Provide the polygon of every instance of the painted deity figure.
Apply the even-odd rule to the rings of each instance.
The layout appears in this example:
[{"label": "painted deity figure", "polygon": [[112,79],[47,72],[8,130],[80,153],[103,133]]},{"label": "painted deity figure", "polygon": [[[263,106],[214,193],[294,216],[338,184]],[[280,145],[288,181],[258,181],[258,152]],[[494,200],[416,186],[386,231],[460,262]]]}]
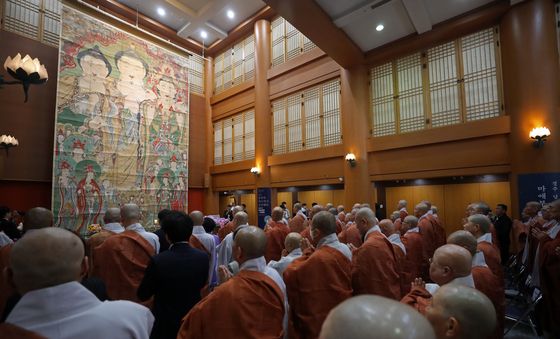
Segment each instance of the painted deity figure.
[{"label": "painted deity figure", "polygon": [[81,222],[76,231],[79,232],[88,225],[98,223],[98,218],[101,213],[103,203],[103,199],[100,188],[95,179],[95,173],[92,165],[88,165],[86,168],[86,176],[77,184],[77,202],[78,212],[81,217]]},{"label": "painted deity figure", "polygon": [[70,175],[71,167],[69,163],[63,160],[60,164],[60,175],[58,178],[58,199],[59,203],[57,213],[57,219],[56,226],[68,229],[73,230],[75,225],[78,211],[77,206],[76,187],[77,187],[75,182]]},{"label": "painted deity figure", "polygon": [[184,114],[178,112],[175,108],[177,104],[177,89],[172,79],[168,76],[164,76],[157,81],[156,90],[158,96],[156,109],[154,118],[149,122],[149,134],[150,150],[156,154],[162,155],[176,148],[181,138],[181,131],[179,123],[177,119],[183,118]]},{"label": "painted deity figure", "polygon": [[156,198],[158,210],[167,209],[172,209],[171,203],[172,199],[173,189],[171,182],[171,177],[170,179],[171,174],[169,171],[165,171],[165,172],[161,174],[161,184],[156,194]]}]

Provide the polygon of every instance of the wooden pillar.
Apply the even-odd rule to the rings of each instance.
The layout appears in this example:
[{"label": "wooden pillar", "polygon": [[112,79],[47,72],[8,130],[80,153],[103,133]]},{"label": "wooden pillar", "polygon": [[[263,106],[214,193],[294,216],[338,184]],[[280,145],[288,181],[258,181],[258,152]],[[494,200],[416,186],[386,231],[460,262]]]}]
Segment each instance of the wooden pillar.
[{"label": "wooden pillar", "polygon": [[[259,167],[261,171],[260,175],[255,177],[255,199],[257,199],[255,204],[258,210],[258,193],[257,188],[269,188],[271,184],[270,175],[270,169],[268,165],[268,157],[271,153],[272,146],[271,129],[270,99],[269,92],[269,84],[267,78],[267,72],[270,66],[271,42],[271,33],[270,22],[264,19],[256,22],[254,27],[255,39],[255,166]],[[271,191],[271,198],[273,196]]]},{"label": "wooden pillar", "polygon": [[[368,91],[368,75],[367,68],[363,66],[357,66],[350,69],[341,69],[341,105],[342,127],[343,142],[345,153],[353,153],[356,157],[356,163],[355,168],[346,163],[344,165],[344,204],[348,209],[355,203],[369,202],[371,197],[371,186],[368,173],[368,165],[367,142],[369,134],[368,101],[369,96]],[[346,162],[343,157],[340,161]]]},{"label": "wooden pillar", "polygon": [[[521,3],[511,8],[500,22],[505,109],[506,113],[511,116],[511,130],[509,142],[511,161],[511,173],[510,180],[512,200],[512,215],[519,217],[518,175],[523,173],[560,172],[560,81],[559,58],[556,38],[554,5],[552,0],[534,0]],[[547,126],[552,133],[544,147],[538,149],[533,147],[529,134],[531,129],[540,126]]]},{"label": "wooden pillar", "polygon": [[206,215],[215,214],[221,214],[219,207],[219,192],[214,192],[212,185],[212,178],[210,174],[210,168],[213,164],[214,154],[214,139],[213,134],[212,111],[210,101],[213,91],[213,58],[209,58],[205,60],[205,80],[204,84],[205,102],[206,137],[206,161],[204,181],[205,192],[204,193],[204,212]]}]

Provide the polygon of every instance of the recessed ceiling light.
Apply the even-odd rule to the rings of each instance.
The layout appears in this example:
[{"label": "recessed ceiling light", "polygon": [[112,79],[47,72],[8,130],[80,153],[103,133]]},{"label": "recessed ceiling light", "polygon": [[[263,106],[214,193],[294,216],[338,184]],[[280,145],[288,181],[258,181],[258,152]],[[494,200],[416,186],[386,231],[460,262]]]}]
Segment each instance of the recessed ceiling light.
[{"label": "recessed ceiling light", "polygon": [[376,30],[379,32],[383,30],[384,28],[385,27],[381,24],[379,24],[378,26],[377,24]]},{"label": "recessed ceiling light", "polygon": [[200,35],[202,39],[206,39],[208,36],[207,32],[203,30],[200,32]]},{"label": "recessed ceiling light", "polygon": [[227,12],[227,16],[229,19],[233,19],[235,16],[235,14],[233,10],[228,10]]},{"label": "recessed ceiling light", "polygon": [[163,7],[158,7],[157,9],[157,13],[161,16],[165,16],[166,12],[165,9],[161,8]]}]

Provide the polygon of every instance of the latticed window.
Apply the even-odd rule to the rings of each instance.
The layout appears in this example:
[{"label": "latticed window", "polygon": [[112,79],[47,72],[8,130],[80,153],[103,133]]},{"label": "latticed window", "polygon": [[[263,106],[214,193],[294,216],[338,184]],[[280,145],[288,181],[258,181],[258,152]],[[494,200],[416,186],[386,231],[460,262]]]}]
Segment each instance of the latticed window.
[{"label": "latticed window", "polygon": [[3,9],[3,23],[2,28],[7,31],[13,32],[44,43],[50,45],[58,47],[60,36],[60,18],[62,5],[60,0],[6,0]]},{"label": "latticed window", "polygon": [[300,32],[287,21],[280,16],[271,23],[271,33],[272,37],[271,42],[272,55],[271,62],[273,67],[281,64],[303,53],[307,52],[316,47],[315,44]]},{"label": "latticed window", "polygon": [[214,93],[217,94],[227,89],[240,84],[254,77],[255,47],[254,35],[251,35],[220,54],[214,59]]},{"label": "latticed window", "polygon": [[189,83],[190,91],[193,93],[204,95],[204,58],[197,54],[193,54],[189,56],[190,69],[189,70]]},{"label": "latticed window", "polygon": [[495,117],[501,115],[501,93],[500,74],[498,74],[500,56],[498,28],[490,28],[432,48],[375,67],[370,70],[372,136],[382,136],[421,130],[427,128],[444,126]]},{"label": "latticed window", "polygon": [[340,80],[336,79],[273,101],[272,104],[273,154],[279,154],[307,149],[312,149],[335,144],[340,144],[342,140],[340,122]]},{"label": "latticed window", "polygon": [[214,164],[218,165],[255,158],[255,118],[254,111],[251,110],[214,122]]}]

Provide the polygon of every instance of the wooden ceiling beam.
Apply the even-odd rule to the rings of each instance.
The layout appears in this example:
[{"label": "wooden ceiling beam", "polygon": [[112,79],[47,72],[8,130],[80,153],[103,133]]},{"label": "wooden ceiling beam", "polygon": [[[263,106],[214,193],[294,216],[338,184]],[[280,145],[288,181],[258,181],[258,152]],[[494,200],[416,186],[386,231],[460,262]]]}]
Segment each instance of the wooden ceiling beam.
[{"label": "wooden ceiling beam", "polygon": [[347,36],[345,32],[336,26],[332,21],[329,15],[313,0],[263,0],[273,9],[313,42],[330,57],[341,66],[345,68],[350,68],[353,66],[363,64],[365,60],[364,54],[358,46]]}]

